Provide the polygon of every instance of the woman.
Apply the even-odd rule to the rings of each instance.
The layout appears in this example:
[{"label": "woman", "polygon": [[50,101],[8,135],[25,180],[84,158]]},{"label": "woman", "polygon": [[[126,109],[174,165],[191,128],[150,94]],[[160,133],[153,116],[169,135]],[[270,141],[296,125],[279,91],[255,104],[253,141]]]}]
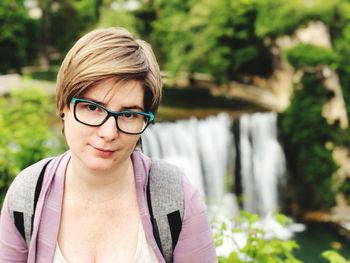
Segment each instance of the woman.
[{"label": "woman", "polygon": [[[147,186],[152,160],[136,149],[142,133],[153,120],[158,107],[161,95],[161,81],[159,68],[152,50],[148,44],[140,40],[135,40],[129,32],[120,28],[97,29],[82,37],[67,54],[58,73],[56,97],[58,111],[63,122],[63,132],[70,150],[51,160],[38,180],[39,171],[33,172],[39,164],[28,168],[18,175],[8,192],[2,209],[0,225],[0,262],[70,262],[165,262],[164,252],[155,233],[151,206],[147,199]],[[197,191],[192,188],[187,179],[183,178],[183,201],[184,207],[181,231],[172,254],[173,262],[216,262],[215,251],[205,208]],[[29,222],[27,214],[32,215],[30,230],[18,227]],[[28,200],[28,192],[35,193],[34,207]],[[29,182],[35,176],[36,184]],[[163,164],[164,170],[172,169]]]}]

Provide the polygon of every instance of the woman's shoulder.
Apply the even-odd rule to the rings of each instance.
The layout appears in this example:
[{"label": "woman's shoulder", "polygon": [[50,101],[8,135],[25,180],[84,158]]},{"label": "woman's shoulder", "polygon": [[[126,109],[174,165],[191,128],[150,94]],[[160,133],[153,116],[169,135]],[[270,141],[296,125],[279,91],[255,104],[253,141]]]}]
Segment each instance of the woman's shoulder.
[{"label": "woman's shoulder", "polygon": [[[184,170],[180,166],[176,165],[169,161],[163,159],[155,158],[151,158],[145,155],[140,151],[135,151],[134,155],[139,157],[143,161],[146,170],[149,170],[149,182],[151,190],[151,197],[152,194],[161,196],[162,203],[164,203],[164,200],[171,200],[172,203],[175,200],[182,200],[183,206],[187,206],[186,210],[192,211],[198,209],[198,207],[203,210],[204,204],[203,199],[205,198],[202,196],[197,188],[195,188],[189,179],[185,174]],[[147,179],[145,183],[147,185]]]},{"label": "woman's shoulder", "polygon": [[[183,208],[187,212],[185,216],[190,216],[197,213],[204,212],[202,211],[207,209],[204,201],[205,197],[201,195],[200,191],[195,187],[193,185],[188,177],[186,176],[184,171],[178,166],[164,160],[152,158],[150,170],[150,180],[151,190],[154,189],[154,191],[161,192],[160,196],[162,196],[162,202],[168,198],[170,200],[181,200]],[[173,202],[178,205],[179,202]],[[169,206],[166,203],[165,206]]]},{"label": "woman's shoulder", "polygon": [[[184,170],[179,166],[172,163],[166,160],[154,158],[151,158],[150,170],[150,174],[154,175],[152,183],[160,186],[158,187],[170,188],[173,195],[180,192],[183,198],[188,200],[192,199],[200,194],[199,190],[195,187],[193,185],[190,180],[186,175]],[[181,189],[174,188],[174,186],[180,187]]]},{"label": "woman's shoulder", "polygon": [[149,175],[149,183],[151,192],[157,192],[159,196],[161,196],[164,201],[164,197],[168,196],[169,200],[179,199],[183,199],[184,195],[184,174],[182,170],[178,167],[166,161],[160,159],[152,158]]},{"label": "woman's shoulder", "polygon": [[179,167],[165,160],[155,158],[151,158],[151,169],[158,172],[165,177],[173,176],[182,178],[184,175],[184,171]]},{"label": "woman's shoulder", "polygon": [[7,193],[8,197],[8,201],[11,209],[18,211],[27,212],[31,213],[33,208],[31,203],[27,200],[33,200],[34,198],[35,189],[37,185],[38,179],[44,166],[54,157],[50,157],[41,160],[29,166],[23,170],[16,176],[11,185]]},{"label": "woman's shoulder", "polygon": [[35,185],[40,174],[43,168],[49,161],[53,159],[53,157],[49,157],[41,160],[27,167],[20,172],[15,178],[10,188],[10,189],[14,191],[14,190],[18,191],[18,189],[20,189],[26,191],[26,189],[34,184]]}]

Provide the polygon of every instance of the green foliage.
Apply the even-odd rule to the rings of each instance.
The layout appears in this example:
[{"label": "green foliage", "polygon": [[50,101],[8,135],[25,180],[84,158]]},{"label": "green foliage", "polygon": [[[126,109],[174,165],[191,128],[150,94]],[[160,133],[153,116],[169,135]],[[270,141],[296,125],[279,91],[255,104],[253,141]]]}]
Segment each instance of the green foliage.
[{"label": "green foliage", "polygon": [[[333,16],[333,11],[340,1],[337,0],[333,1],[328,1],[316,0],[310,1],[296,0],[292,1],[278,0],[259,0],[259,12],[256,21],[256,33],[258,36],[275,38],[282,35],[292,34],[299,27],[310,21],[315,20],[323,21],[327,24],[331,23]],[[273,16],[272,14],[273,9]]]},{"label": "green foliage", "polygon": [[[272,65],[269,49],[272,39],[285,34],[291,34],[299,27],[313,20],[320,20],[328,24],[337,22],[338,12],[344,12],[340,8],[344,5],[342,0],[331,1],[325,2],[321,0],[308,1],[260,0],[241,0],[237,1],[227,0],[212,1],[208,0],[190,1],[170,1],[158,0],[156,1],[144,1],[140,11],[135,12],[139,19],[138,28],[143,35],[153,43],[165,69],[176,74],[180,72],[199,72],[210,73],[216,82],[223,83],[233,79],[239,79],[241,74],[270,75]],[[330,65],[328,60],[337,60],[336,55],[330,51],[323,55],[323,50],[313,49],[311,60],[315,60],[320,52],[322,57],[316,61]],[[305,57],[297,55],[296,62],[301,58],[305,59],[309,58],[308,52]],[[273,9],[273,16],[270,15]]]},{"label": "green foliage", "polygon": [[47,32],[50,44],[55,46],[58,51],[65,53],[71,47],[81,34],[92,27],[98,21],[98,12],[99,6],[97,5],[95,0],[87,0],[83,1],[75,0],[70,0],[50,1],[47,0],[41,1],[47,16],[46,20],[44,22],[48,28]]},{"label": "green foliage", "polygon": [[286,50],[285,54],[288,60],[293,66],[293,67],[297,69],[305,67],[314,67],[324,65],[328,65],[335,69],[336,69],[339,59],[338,55],[332,50],[327,48],[306,44],[302,44]]},{"label": "green foliage", "polygon": [[0,3],[0,58],[1,56],[0,65],[0,73],[5,73],[11,69],[20,72],[22,67],[33,61],[35,59],[38,49],[38,33],[37,35],[39,24],[32,20],[28,17],[26,8],[24,7],[23,0],[2,0]]},{"label": "green foliage", "polygon": [[41,44],[40,42],[41,34],[41,30],[42,24],[40,20],[36,19],[28,19],[27,22],[27,28],[24,42],[26,43],[25,55],[25,59],[23,62],[24,66],[29,66],[34,64],[38,62],[38,57],[40,53]]},{"label": "green foliage", "polygon": [[256,37],[254,31],[254,22],[257,12],[255,1],[243,0],[238,1],[226,0],[217,1],[203,0],[198,1],[191,1],[177,5],[170,1],[157,1],[162,3],[162,9],[156,9],[158,16],[154,23],[151,39],[160,46],[160,53],[166,69],[176,73],[183,72],[199,72],[210,73],[217,82],[224,83],[238,76],[239,73],[246,72],[260,74],[268,74],[271,68],[269,62],[270,57],[266,48],[263,43],[263,39]]},{"label": "green foliage", "polygon": [[101,15],[96,27],[98,28],[109,27],[123,27],[128,29],[135,37],[139,35],[137,29],[136,31],[137,25],[137,21],[135,16],[129,11],[125,11],[117,9],[112,9],[108,6],[105,6],[100,9]]},{"label": "green foliage", "polygon": [[[332,159],[331,150],[325,149],[325,143],[330,140],[335,146],[350,147],[350,136],[349,129],[341,130],[334,126],[330,126],[322,117],[322,108],[327,100],[327,91],[320,85],[321,81],[317,76],[306,75],[302,80],[303,89],[296,90],[289,109],[284,115],[282,124],[285,135],[285,146],[290,169],[292,173],[297,198],[304,207],[311,207],[316,209],[333,205],[334,194],[338,191],[348,195],[350,187],[350,182],[345,180],[339,189],[332,189],[333,181],[331,176],[338,168]],[[340,1],[313,1],[315,11],[311,11],[307,6],[304,13],[306,18],[311,17],[308,13],[317,12],[318,19],[324,21],[330,28],[332,40],[335,44],[333,50],[304,44],[285,51],[285,55],[289,61],[295,68],[306,69],[323,65],[327,65],[338,71],[348,114],[350,118],[350,63],[347,58],[350,54],[350,49],[348,44],[350,40],[350,5],[348,1],[338,0]],[[301,199],[300,195],[309,196]],[[288,15],[286,20],[293,16]],[[314,202],[309,201],[315,198]]]},{"label": "green foliage", "polygon": [[52,82],[56,81],[57,75],[59,68],[57,67],[53,67],[53,66],[45,70],[28,72],[28,73],[23,74],[23,77],[26,78],[38,80],[43,80],[52,81]]},{"label": "green foliage", "polygon": [[[232,252],[227,256],[218,256],[218,261],[221,263],[241,262],[278,263],[282,262],[291,263],[299,263],[300,261],[296,258],[294,256],[292,252],[299,246],[292,240],[267,239],[265,231],[255,226],[255,223],[260,219],[257,215],[248,213],[243,211],[239,216],[230,221],[215,222],[213,223],[214,237],[216,246],[219,247],[223,244],[224,240],[231,240],[235,246]],[[243,246],[237,243],[234,236],[240,233],[246,235],[247,239]],[[291,221],[283,215],[279,214],[278,217],[279,222],[285,225]]]},{"label": "green foliage", "polygon": [[18,89],[11,93],[9,97],[0,99],[0,194],[0,204],[1,204],[7,189],[18,172],[33,163],[51,154],[56,153],[57,149],[61,147],[54,132],[50,127],[52,126],[52,118],[54,110],[52,97],[41,90],[33,88],[31,89]]},{"label": "green foliage", "polygon": [[[347,194],[350,188],[349,182],[345,182],[337,189],[332,189],[333,182],[332,175],[338,168],[332,159],[332,151],[325,148],[325,143],[329,141],[338,146],[350,147],[350,137],[349,129],[341,130],[334,126],[329,125],[322,116],[322,109],[329,95],[325,88],[321,86],[321,80],[316,75],[306,74],[302,80],[303,89],[296,89],[289,108],[282,119],[282,127],[285,134],[285,147],[290,170],[292,174],[291,180],[293,183],[297,198],[304,208],[311,208],[315,209],[332,206],[334,202],[334,196],[337,191]],[[334,50],[303,44],[287,50],[285,54],[290,63],[296,68],[306,69],[324,65],[330,66],[334,69],[338,70],[349,117],[350,109],[350,91],[349,87],[350,79],[350,65],[347,58],[350,54],[348,43],[350,39],[349,15],[350,5],[347,1],[333,1],[323,7],[323,14],[328,13],[328,18],[322,20],[328,22],[335,45]]]},{"label": "green foliage", "polygon": [[[242,263],[246,262],[271,263],[301,263],[301,261],[294,256],[295,250],[299,248],[299,246],[294,240],[282,240],[267,238],[266,232],[255,224],[261,219],[258,215],[249,213],[244,211],[241,211],[240,215],[230,220],[217,218],[212,221],[212,227],[214,235],[214,240],[216,248],[220,250],[220,247],[224,244],[233,243],[231,250],[227,256],[222,255],[218,255],[218,263]],[[339,252],[328,250],[321,253],[322,257],[332,263],[350,263],[350,261],[345,259]],[[291,219],[282,214],[276,214],[275,219],[280,225],[285,227],[292,223]],[[246,239],[242,238],[244,235]]]},{"label": "green foliage", "polygon": [[330,263],[349,263],[350,261],[347,260],[343,257],[337,252],[335,251],[329,250],[322,253],[322,257],[328,260],[329,260]]},{"label": "green foliage", "polygon": [[316,209],[330,207],[334,204],[336,189],[332,189],[332,176],[338,168],[333,159],[331,150],[325,148],[326,142],[331,141],[338,130],[337,128],[328,124],[326,120],[322,117],[322,110],[323,106],[326,101],[326,89],[320,84],[320,80],[316,75],[310,74],[304,74],[302,80],[303,88],[296,90],[288,110],[282,115],[282,129],[284,136],[284,144],[288,162],[289,169],[291,172],[291,183],[295,192],[295,197],[299,202],[303,208]]},{"label": "green foliage", "polygon": [[96,23],[99,13],[99,0],[86,0],[82,1],[76,0],[39,0],[38,3],[43,12],[42,18],[35,20],[31,19],[28,15],[28,11],[24,5],[24,0],[1,0],[0,5],[0,73],[6,73],[10,70],[15,70],[20,73],[23,66],[32,64],[35,62],[40,51],[46,58],[50,57],[48,53],[52,51],[66,52],[78,38],[80,34]]},{"label": "green foliage", "polygon": [[350,2],[346,1],[342,1],[337,10],[337,23],[331,24],[330,26],[333,33],[334,49],[339,55],[339,73],[341,85],[343,88],[343,94],[345,99],[348,118],[350,118],[350,89],[349,85],[350,81],[350,63],[349,59],[350,53],[350,48],[349,44],[350,38]]}]

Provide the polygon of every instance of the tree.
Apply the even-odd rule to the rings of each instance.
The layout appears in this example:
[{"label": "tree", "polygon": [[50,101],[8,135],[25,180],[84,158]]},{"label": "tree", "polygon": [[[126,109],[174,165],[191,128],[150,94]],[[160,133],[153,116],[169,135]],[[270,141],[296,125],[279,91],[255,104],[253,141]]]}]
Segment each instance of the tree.
[{"label": "tree", "polygon": [[166,70],[177,73],[182,72],[201,72],[211,74],[216,82],[225,83],[230,80],[239,78],[242,73],[265,75],[271,74],[271,61],[268,49],[265,46],[262,38],[256,37],[254,23],[257,12],[257,6],[254,0],[242,0],[238,1],[228,0],[212,1],[208,0],[190,1],[154,1],[153,7],[156,17],[151,35],[151,42],[160,47],[160,56]]},{"label": "tree", "polygon": [[[322,115],[322,109],[327,100],[327,91],[322,83],[322,79],[319,75],[310,73],[305,73],[301,81],[302,87],[296,88],[290,105],[286,112],[282,114],[282,126],[284,147],[288,162],[288,167],[291,174],[289,181],[294,193],[293,199],[299,204],[301,208],[306,210],[332,207],[335,203],[335,195],[340,189],[334,189],[334,185],[333,175],[339,168],[332,158],[332,150],[326,148],[326,142],[332,142],[339,131],[339,128],[329,125],[326,120]],[[315,58],[316,60],[318,48],[316,46]],[[313,59],[307,59],[306,61],[316,61]],[[294,49],[289,52],[294,53]],[[313,49],[309,48],[310,53]]]},{"label": "tree", "polygon": [[67,51],[80,36],[84,32],[92,27],[98,20],[100,13],[100,8],[102,4],[102,0],[87,0],[83,1],[75,0],[39,0],[39,6],[43,12],[41,34],[42,38],[42,52],[48,65],[50,65],[52,60],[51,55],[52,51],[59,52],[64,55]]},{"label": "tree", "polygon": [[0,5],[0,73],[6,73],[10,70],[14,70],[21,73],[21,68],[35,59],[38,49],[38,37],[37,30],[38,24],[28,16],[26,8],[24,7],[23,0],[1,0]]}]

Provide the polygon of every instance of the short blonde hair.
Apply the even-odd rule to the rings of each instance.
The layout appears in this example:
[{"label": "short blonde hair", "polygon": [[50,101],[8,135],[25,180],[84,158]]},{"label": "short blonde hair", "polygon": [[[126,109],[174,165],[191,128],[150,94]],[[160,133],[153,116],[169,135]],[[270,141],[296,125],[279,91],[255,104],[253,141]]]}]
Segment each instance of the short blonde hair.
[{"label": "short blonde hair", "polygon": [[78,96],[98,82],[110,78],[114,78],[117,80],[139,80],[145,89],[144,106],[146,111],[156,112],[158,108],[161,97],[161,92],[162,86],[160,70],[157,61],[150,45],[142,40],[134,39],[130,32],[122,28],[107,28],[93,30],[79,39],[67,54],[63,61],[57,76],[56,98],[57,108],[58,112],[62,112],[65,107],[69,107],[71,101],[74,96]]}]

